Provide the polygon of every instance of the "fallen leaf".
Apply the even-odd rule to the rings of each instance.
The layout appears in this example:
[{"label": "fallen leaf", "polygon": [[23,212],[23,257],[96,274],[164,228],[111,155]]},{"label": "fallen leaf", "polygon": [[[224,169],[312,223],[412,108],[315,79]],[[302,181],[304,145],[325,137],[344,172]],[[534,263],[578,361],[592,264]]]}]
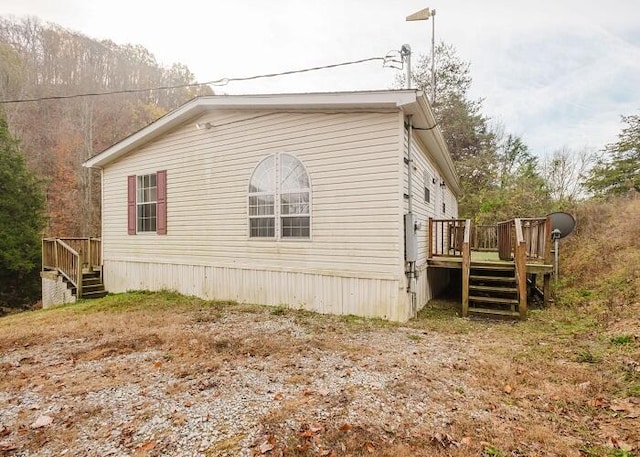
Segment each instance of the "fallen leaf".
[{"label": "fallen leaf", "polygon": [[444,433],[439,433],[439,432],[432,436],[431,441],[440,444],[444,448],[454,447],[458,447],[461,445],[453,439],[451,435]]},{"label": "fallen leaf", "polygon": [[140,451],[144,452],[149,451],[155,448],[156,444],[155,442],[151,441],[148,442],[140,446],[137,450]]},{"label": "fallen leaf", "polygon": [[371,442],[366,442],[365,445],[366,450],[370,453],[373,453],[375,450],[375,448]]},{"label": "fallen leaf", "polygon": [[185,400],[184,406],[188,408],[192,406],[194,404],[191,401],[187,400],[186,402]]},{"label": "fallen leaf", "polygon": [[513,387],[507,384],[507,385],[504,386],[503,391],[508,394],[509,394],[513,391]]},{"label": "fallen leaf", "polygon": [[262,454],[264,454],[274,449],[275,446],[267,440],[268,441],[266,441],[260,445],[259,449]]},{"label": "fallen leaf", "polygon": [[352,426],[346,423],[345,423],[339,427],[339,430],[343,431],[347,431],[351,430]]},{"label": "fallen leaf", "polygon": [[1,430],[0,431],[0,437],[4,437],[10,435],[11,433],[10,429],[4,426],[3,426]]},{"label": "fallen leaf", "polygon": [[282,400],[284,398],[284,394],[281,392],[279,392],[275,394],[273,399],[277,401]]},{"label": "fallen leaf", "polygon": [[38,418],[32,425],[31,423],[31,428],[34,429],[45,427],[51,425],[53,422],[53,418],[49,416],[43,415],[42,415],[38,417]]},{"label": "fallen leaf", "polygon": [[594,398],[596,399],[589,400],[587,403],[588,406],[595,407],[599,407],[603,406],[604,402],[602,398]]},{"label": "fallen leaf", "polygon": [[300,432],[300,436],[304,438],[308,438],[312,437],[314,433],[309,429]]},{"label": "fallen leaf", "polygon": [[317,422],[315,423],[310,424],[309,429],[310,430],[315,433],[319,432],[320,431],[324,429],[323,425]]},{"label": "fallen leaf", "polygon": [[471,437],[466,436],[461,439],[460,443],[464,445],[469,445],[473,442],[472,441]]},{"label": "fallen leaf", "polygon": [[614,400],[613,399],[610,409],[617,412],[629,412],[633,410],[634,409],[634,405],[627,399],[622,400],[618,399]]},{"label": "fallen leaf", "polygon": [[7,441],[0,441],[0,451],[3,452],[7,452],[12,451],[18,449],[17,445]]},{"label": "fallen leaf", "polygon": [[154,362],[154,367],[156,368],[160,368],[162,366],[162,362],[161,361],[158,361]]}]

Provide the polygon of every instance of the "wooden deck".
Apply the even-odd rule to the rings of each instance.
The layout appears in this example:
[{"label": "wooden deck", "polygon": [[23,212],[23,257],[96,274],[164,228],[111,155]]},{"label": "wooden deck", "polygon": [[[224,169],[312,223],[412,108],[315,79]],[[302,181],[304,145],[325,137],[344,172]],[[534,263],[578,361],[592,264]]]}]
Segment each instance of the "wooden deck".
[{"label": "wooden deck", "polygon": [[[551,222],[549,217],[542,218],[518,218],[493,225],[473,225],[471,219],[429,219],[428,232],[428,265],[433,268],[461,269],[462,297],[462,317],[470,313],[492,314],[526,319],[529,298],[536,294],[541,295],[547,303],[550,298],[550,280],[553,269],[551,262]],[[538,274],[543,277],[543,290],[538,289]]]},{"label": "wooden deck", "polygon": [[[493,263],[497,265],[514,265],[514,261],[506,261],[500,260],[497,251],[471,251],[471,264],[480,262],[488,264]],[[462,257],[458,256],[433,256],[428,262],[429,266],[444,268],[461,269],[463,261]],[[553,265],[542,262],[534,261],[526,262],[526,270],[528,274],[550,274],[553,270]]]}]

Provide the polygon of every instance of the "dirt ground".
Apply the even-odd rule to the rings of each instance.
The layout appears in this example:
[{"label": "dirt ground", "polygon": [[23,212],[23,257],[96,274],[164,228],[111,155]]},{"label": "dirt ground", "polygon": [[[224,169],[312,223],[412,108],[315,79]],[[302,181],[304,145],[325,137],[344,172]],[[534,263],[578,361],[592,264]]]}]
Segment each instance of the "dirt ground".
[{"label": "dirt ground", "polygon": [[351,317],[324,316],[286,309],[210,302],[169,293],[128,293],[58,308],[0,318],[0,455],[15,456],[126,456],[447,456],[605,456],[626,457],[640,454],[640,303],[618,311],[594,306],[533,310],[527,322],[458,318],[451,303],[436,302],[423,311],[418,318],[403,325]]}]

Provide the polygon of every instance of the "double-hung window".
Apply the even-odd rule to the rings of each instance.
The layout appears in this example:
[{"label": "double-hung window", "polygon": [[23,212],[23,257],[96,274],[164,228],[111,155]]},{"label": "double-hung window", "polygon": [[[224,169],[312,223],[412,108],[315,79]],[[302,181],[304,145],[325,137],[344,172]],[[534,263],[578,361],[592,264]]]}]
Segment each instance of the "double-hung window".
[{"label": "double-hung window", "polygon": [[310,185],[308,175],[302,163],[295,157],[289,154],[281,153],[271,155],[262,160],[255,169],[250,181],[248,201],[249,211],[249,237],[254,238],[299,239],[310,239]]},{"label": "double-hung window", "polygon": [[167,170],[162,170],[154,173],[128,176],[128,232],[131,236],[137,233],[154,232],[160,235],[167,235]]},{"label": "double-hung window", "polygon": [[154,173],[145,175],[137,176],[137,191],[136,210],[137,232],[156,232],[157,212],[157,175]]}]

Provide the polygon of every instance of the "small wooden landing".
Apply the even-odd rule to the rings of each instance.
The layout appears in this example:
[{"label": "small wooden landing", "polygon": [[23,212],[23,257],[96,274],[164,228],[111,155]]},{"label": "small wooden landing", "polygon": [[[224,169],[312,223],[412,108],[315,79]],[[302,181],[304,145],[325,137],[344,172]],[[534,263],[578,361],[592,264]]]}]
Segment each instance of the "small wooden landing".
[{"label": "small wooden landing", "polygon": [[[485,251],[471,251],[471,263],[480,262],[486,265],[494,265],[498,269],[502,266],[513,267],[514,261],[503,261],[499,259],[497,252]],[[458,269],[462,269],[462,257],[435,256],[428,260],[428,265],[432,267]],[[541,262],[528,262],[526,265],[528,274],[551,274],[553,271],[553,265],[545,264]]]}]

